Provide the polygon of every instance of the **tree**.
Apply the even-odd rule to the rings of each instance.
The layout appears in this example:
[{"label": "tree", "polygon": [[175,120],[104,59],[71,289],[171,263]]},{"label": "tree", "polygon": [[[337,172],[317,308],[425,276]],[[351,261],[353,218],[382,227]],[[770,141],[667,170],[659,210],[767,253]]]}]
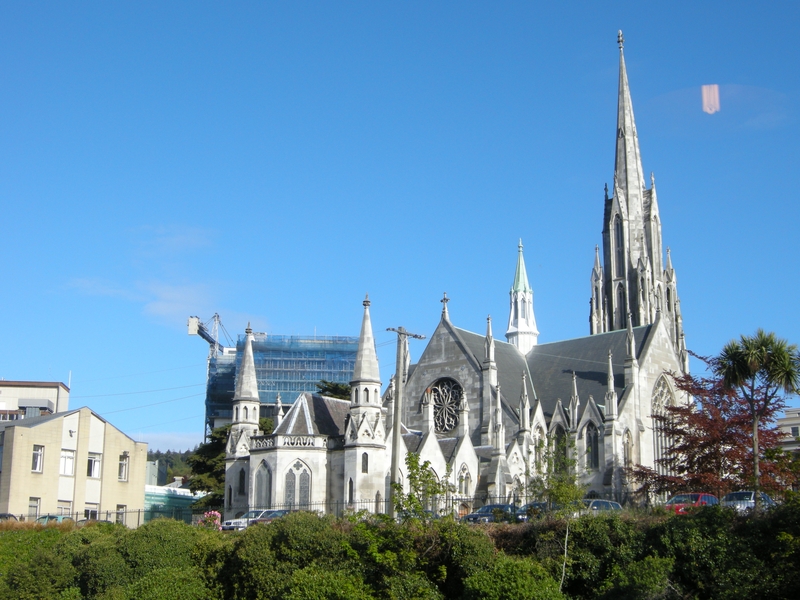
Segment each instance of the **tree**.
[{"label": "tree", "polygon": [[407,479],[410,491],[405,495],[402,485],[398,483],[392,483],[392,498],[395,509],[395,513],[404,519],[415,518],[427,521],[438,508],[437,504],[439,499],[455,492],[455,487],[450,482],[450,466],[440,481],[431,469],[430,461],[420,464],[420,458],[418,454],[409,451],[406,456]]},{"label": "tree", "polygon": [[774,407],[782,408],[785,402],[783,394],[796,393],[800,387],[800,356],[796,345],[789,345],[786,340],[780,339],[773,333],[759,329],[754,336],[741,336],[739,341],[733,340],[726,344],[713,366],[716,374],[722,377],[726,388],[735,389],[748,405],[752,422],[753,479],[755,495],[755,511],[760,508],[759,422]]},{"label": "tree", "polygon": [[351,396],[351,386],[348,384],[334,382],[322,379],[319,383],[315,384],[318,390],[317,394],[329,397],[349,400]]},{"label": "tree", "polygon": [[[210,493],[195,503],[197,508],[214,507],[223,504],[224,499],[226,447],[231,427],[231,423],[213,430],[208,442],[199,445],[186,461],[192,470],[192,475],[189,481],[189,488],[192,492],[205,491]],[[259,430],[265,434],[271,434],[274,428],[274,421],[270,418],[260,418],[259,423]]]},{"label": "tree", "polygon": [[193,492],[204,491],[209,493],[194,504],[199,507],[206,507],[222,505],[224,501],[226,446],[231,424],[213,430],[210,436],[209,441],[199,445],[195,450],[186,460],[192,470],[193,475],[189,481],[189,489]]},{"label": "tree", "polygon": [[[656,460],[661,469],[656,470],[640,465],[633,467],[629,474],[641,484],[640,492],[645,495],[688,491],[709,490],[721,495],[733,490],[745,488],[752,482],[752,462],[750,458],[750,448],[752,423],[749,405],[736,391],[727,387],[722,377],[714,372],[719,358],[694,356],[708,365],[711,376],[671,375],[677,388],[694,399],[693,403],[665,407],[663,414],[655,414],[652,418],[669,442],[663,457]],[[787,481],[796,478],[788,463],[778,450],[781,433],[773,423],[781,403],[772,403],[759,420],[759,449],[767,457],[763,464],[762,477],[767,485],[776,489],[784,487]]]}]

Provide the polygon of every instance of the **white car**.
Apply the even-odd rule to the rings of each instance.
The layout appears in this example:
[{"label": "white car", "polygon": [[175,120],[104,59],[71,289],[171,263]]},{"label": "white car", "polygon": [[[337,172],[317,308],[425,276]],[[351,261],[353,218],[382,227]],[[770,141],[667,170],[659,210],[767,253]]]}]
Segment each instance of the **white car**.
[{"label": "white car", "polygon": [[[739,491],[730,493],[723,497],[720,503],[722,506],[731,508],[740,513],[744,513],[750,510],[754,509],[755,501],[755,493],[752,491]],[[761,510],[770,509],[776,506],[776,503],[765,493],[761,491]]]},{"label": "white car", "polygon": [[272,512],[272,509],[263,509],[261,510],[252,510],[242,515],[242,517],[230,520],[224,521],[222,525],[222,530],[241,530],[246,528],[253,521],[260,518],[267,513]]}]

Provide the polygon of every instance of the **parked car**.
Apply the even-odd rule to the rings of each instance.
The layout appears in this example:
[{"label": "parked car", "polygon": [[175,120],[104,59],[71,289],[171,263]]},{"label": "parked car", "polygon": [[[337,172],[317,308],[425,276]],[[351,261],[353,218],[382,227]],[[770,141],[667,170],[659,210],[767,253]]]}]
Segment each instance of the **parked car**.
[{"label": "parked car", "polygon": [[106,524],[113,524],[113,521],[109,520],[89,519],[81,519],[76,522],[78,527],[82,527],[88,525],[103,523]]},{"label": "parked car", "polygon": [[[720,503],[722,506],[732,508],[738,512],[741,513],[754,509],[755,503],[755,492],[751,491],[738,491],[730,493],[723,497]],[[776,503],[764,492],[760,492],[761,504],[761,509],[769,509],[775,507]]]},{"label": "parked car", "polygon": [[548,509],[547,503],[543,501],[534,501],[526,504],[519,508],[516,513],[516,522],[527,522],[532,518],[534,518],[544,514]]},{"label": "parked car", "polygon": [[684,514],[700,507],[718,505],[719,501],[716,496],[706,493],[687,493],[677,495],[668,500],[664,507],[668,510],[677,514]]},{"label": "parked car", "polygon": [[495,522],[497,517],[501,520],[514,520],[517,511],[515,506],[510,504],[490,504],[482,507],[476,511],[462,517],[461,522],[468,523],[482,523]]},{"label": "parked car", "polygon": [[597,515],[600,514],[610,514],[616,511],[621,511],[622,507],[619,503],[612,501],[600,499],[587,499],[582,500],[585,508],[581,510],[581,514]]},{"label": "parked car", "polygon": [[75,522],[73,518],[69,516],[63,515],[42,515],[35,520],[35,523],[45,525],[56,523],[73,523]]},{"label": "parked car", "polygon": [[0,513],[0,521],[18,521],[17,517],[13,514],[9,513]]},{"label": "parked car", "polygon": [[261,517],[267,513],[272,512],[272,509],[261,509],[259,510],[253,510],[249,511],[240,517],[235,519],[224,521],[222,525],[222,530],[241,530],[247,527],[252,521]]},{"label": "parked car", "polygon": [[287,509],[281,509],[279,510],[267,510],[259,517],[250,521],[249,525],[254,525],[260,523],[267,524],[290,513],[291,511]]}]

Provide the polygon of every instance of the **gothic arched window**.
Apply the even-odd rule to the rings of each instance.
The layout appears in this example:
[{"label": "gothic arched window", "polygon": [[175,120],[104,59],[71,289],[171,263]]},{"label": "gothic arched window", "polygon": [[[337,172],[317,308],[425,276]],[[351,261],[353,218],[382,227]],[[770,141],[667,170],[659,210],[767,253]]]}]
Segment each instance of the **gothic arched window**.
[{"label": "gothic arched window", "polygon": [[564,428],[559,425],[557,425],[553,433],[553,470],[556,472],[563,473],[567,471],[568,467],[568,451],[567,436]]},{"label": "gothic arched window", "polygon": [[586,464],[589,469],[599,469],[599,440],[598,431],[596,427],[593,423],[589,423],[586,427],[585,434],[586,449],[587,459]]},{"label": "gothic arched window", "polygon": [[294,506],[296,495],[296,476],[291,468],[286,474],[285,479],[285,500],[286,508],[290,508]]},{"label": "gothic arched window", "polygon": [[614,245],[616,256],[616,276],[619,277],[624,275],[624,256],[623,233],[622,222],[620,216],[616,215],[614,222]]},{"label": "gothic arched window", "polygon": [[620,329],[626,326],[625,296],[624,286],[620,284],[617,289],[616,321],[617,321],[618,327]]},{"label": "gothic arched window", "polygon": [[624,467],[628,468],[632,467],[633,463],[633,445],[631,433],[627,429],[623,438],[623,457]]},{"label": "gothic arched window", "polygon": [[667,407],[675,405],[674,395],[665,376],[663,374],[656,383],[653,389],[651,409],[652,411],[654,456],[655,461],[654,468],[660,475],[668,475],[669,471],[662,461],[667,456],[671,441],[666,432],[666,428],[667,424],[665,420],[668,416]]},{"label": "gothic arched window", "polygon": [[369,390],[368,388],[364,388],[364,393],[365,403],[369,403]]},{"label": "gothic arched window", "polygon": [[369,458],[368,453],[364,452],[363,454],[362,452],[361,468],[361,472],[366,474],[367,472],[368,474],[368,466]]},{"label": "gothic arched window", "polygon": [[299,477],[299,504],[301,508],[307,508],[310,501],[310,493],[311,489],[309,472],[304,468]]},{"label": "gothic arched window", "polygon": [[458,413],[463,395],[463,390],[459,383],[452,379],[448,378],[444,378],[435,382],[431,387],[431,396],[434,406],[434,419],[435,429],[437,433],[446,433],[451,431],[458,425]]},{"label": "gothic arched window", "polygon": [[354,483],[352,479],[353,478],[350,478],[348,484],[348,503],[353,505],[354,501]]},{"label": "gothic arched window", "polygon": [[379,514],[384,512],[383,511],[383,507],[382,498],[380,491],[376,491],[375,502],[375,512]]},{"label": "gothic arched window", "polygon": [[249,408],[245,407],[243,409],[243,420],[246,421],[248,420],[248,409]]},{"label": "gothic arched window", "polygon": [[263,461],[256,472],[255,479],[255,508],[271,508],[271,500],[272,474],[268,466]]},{"label": "gothic arched window", "polygon": [[244,495],[246,492],[246,474],[244,468],[242,468],[239,473],[238,480],[238,489],[237,493],[240,495]]}]

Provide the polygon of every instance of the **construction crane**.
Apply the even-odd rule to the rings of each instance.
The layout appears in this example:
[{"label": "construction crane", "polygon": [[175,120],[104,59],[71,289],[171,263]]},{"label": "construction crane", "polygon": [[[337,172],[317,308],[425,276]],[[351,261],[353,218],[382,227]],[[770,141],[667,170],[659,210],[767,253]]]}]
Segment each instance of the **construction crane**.
[{"label": "construction crane", "polygon": [[209,358],[223,353],[225,348],[219,341],[219,334],[221,329],[229,344],[233,345],[227,332],[221,323],[221,319],[218,313],[215,313],[211,319],[204,323],[196,316],[190,316],[188,320],[188,335],[198,335],[210,344],[209,354]]}]

